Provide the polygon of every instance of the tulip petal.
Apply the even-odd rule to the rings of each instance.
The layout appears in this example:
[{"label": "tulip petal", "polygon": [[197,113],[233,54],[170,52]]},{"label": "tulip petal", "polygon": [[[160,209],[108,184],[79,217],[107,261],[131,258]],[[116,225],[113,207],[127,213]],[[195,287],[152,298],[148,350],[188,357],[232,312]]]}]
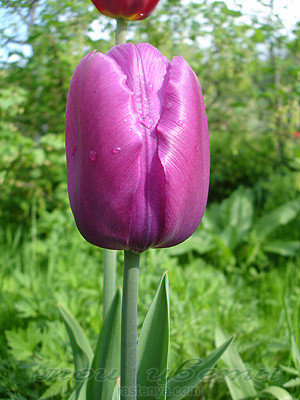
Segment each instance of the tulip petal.
[{"label": "tulip petal", "polygon": [[157,5],[159,1],[160,0],[153,0],[146,2],[146,3],[143,7],[140,13],[139,12],[139,17],[135,19],[141,20],[146,18],[152,13],[154,9]]},{"label": "tulip petal", "polygon": [[165,230],[162,239],[155,247],[167,247],[176,245],[187,239],[197,228],[203,216],[207,200],[209,181],[209,168],[210,160],[208,128],[204,103],[200,85],[195,74],[186,61],[181,57],[174,57],[170,71],[164,110],[157,127],[159,146],[158,154],[164,169],[166,180],[166,195]]},{"label": "tulip petal", "polygon": [[206,204],[209,180],[209,141],[205,109],[200,86],[197,77],[182,57],[175,57],[171,63],[149,44],[136,44],[117,45],[105,55],[93,52],[80,62],[72,78],[68,98],[66,117],[66,137],[68,188],[71,206],[78,228],[87,241],[100,247],[115,249],[130,249],[140,253],[151,247],[169,247],[184,241],[193,233],[201,221]]},{"label": "tulip petal", "polygon": [[162,56],[156,48],[148,44],[127,45],[116,46],[106,54],[111,57],[117,62],[127,77],[126,83],[133,94],[133,100],[134,108],[139,119],[139,130],[142,141],[142,145],[140,161],[140,178],[132,211],[129,245],[130,248],[138,252],[143,251],[157,243],[160,239],[164,230],[165,212],[165,180],[164,171],[158,156],[157,137],[156,126],[162,113],[165,94],[167,73],[170,63],[166,58]]},{"label": "tulip petal", "polygon": [[[169,60],[165,57],[153,46],[147,43],[141,43],[134,45],[131,42],[126,44],[115,46],[110,50],[106,54],[113,58],[118,64],[127,77],[126,83],[133,93],[133,101],[136,112],[139,113],[151,112],[151,116],[153,119],[153,124],[157,124],[162,113],[165,99],[167,79],[167,73],[171,64]],[[150,110],[144,110],[148,106]]]},{"label": "tulip petal", "polygon": [[89,55],[82,60],[76,69],[71,81],[67,105],[66,122],[66,139],[68,186],[71,206],[77,226],[84,237],[91,243],[104,248],[121,249],[127,248],[133,204],[140,176],[140,156],[142,145],[140,134],[136,128],[137,122],[132,100],[133,94],[126,84],[126,77],[116,62],[109,56],[99,53]]}]

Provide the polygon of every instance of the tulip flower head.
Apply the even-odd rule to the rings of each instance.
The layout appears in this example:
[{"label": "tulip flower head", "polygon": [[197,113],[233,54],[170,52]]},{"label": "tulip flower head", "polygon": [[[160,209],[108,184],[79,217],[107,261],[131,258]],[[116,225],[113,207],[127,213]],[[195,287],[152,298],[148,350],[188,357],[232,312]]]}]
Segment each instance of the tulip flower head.
[{"label": "tulip flower head", "polygon": [[141,20],[146,18],[152,13],[154,9],[158,4],[159,0],[92,0],[99,12],[113,18],[122,18],[128,20]]},{"label": "tulip flower head", "polygon": [[151,247],[170,247],[183,242],[196,230],[203,216],[208,195],[210,159],[208,129],[204,102],[199,82],[194,72],[182,57],[174,57],[171,63],[156,48],[146,43],[136,44],[127,43],[113,47],[108,53],[104,54],[94,51],[82,59],[72,76],[68,97],[66,116],[66,142],[68,187],[70,202],[78,229],[87,241],[100,247],[111,249],[124,249],[142,252]]}]

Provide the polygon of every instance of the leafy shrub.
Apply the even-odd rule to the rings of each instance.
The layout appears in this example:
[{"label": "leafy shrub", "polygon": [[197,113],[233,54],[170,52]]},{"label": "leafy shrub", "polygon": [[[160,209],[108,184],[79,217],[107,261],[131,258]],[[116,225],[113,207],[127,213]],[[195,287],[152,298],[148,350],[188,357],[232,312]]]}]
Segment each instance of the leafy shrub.
[{"label": "leafy shrub", "polygon": [[248,189],[240,188],[219,204],[215,203],[209,206],[199,229],[192,237],[182,244],[168,250],[169,254],[180,255],[193,251],[205,256],[207,260],[221,266],[230,271],[238,267],[237,271],[243,271],[251,266],[260,267],[267,263],[267,254],[270,253],[285,256],[295,257],[300,251],[300,241],[281,235],[280,227],[288,224],[298,216],[300,209],[300,204],[298,200],[291,201],[270,212],[258,218],[254,216],[253,193]]}]

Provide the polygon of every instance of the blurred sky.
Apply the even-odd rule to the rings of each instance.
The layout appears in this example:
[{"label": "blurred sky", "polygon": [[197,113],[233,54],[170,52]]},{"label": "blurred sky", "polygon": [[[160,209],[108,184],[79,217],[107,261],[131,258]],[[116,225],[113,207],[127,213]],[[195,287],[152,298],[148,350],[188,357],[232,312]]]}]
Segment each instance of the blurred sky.
[{"label": "blurred sky", "polygon": [[[279,16],[282,20],[285,26],[288,30],[292,30],[295,25],[300,19],[300,0],[274,0],[274,10]],[[263,14],[265,13],[266,7],[264,7],[256,0],[225,0],[225,2],[229,8],[235,9],[239,6],[242,6],[243,13],[250,14],[262,13]],[[265,2],[268,3],[268,1]]]},{"label": "blurred sky", "polygon": [[[277,13],[281,19],[284,25],[286,30],[290,33],[300,19],[300,0],[274,0],[275,13]],[[266,15],[267,8],[262,6],[257,0],[224,0],[228,7],[232,9],[240,9],[242,6],[242,12],[247,15],[242,19],[250,21],[248,16],[254,15],[261,16]],[[16,54],[9,57],[9,51],[14,50],[20,50],[27,56],[31,55],[31,50],[30,46],[12,46],[0,47],[0,62],[8,60],[12,62],[19,58]],[[106,37],[99,26],[99,21],[97,19],[92,25],[94,32],[90,35],[95,40]],[[9,21],[1,8],[0,11],[0,29],[6,27],[8,34],[12,34],[11,29],[9,27]],[[22,28],[21,23],[18,23],[19,33],[19,39],[22,40],[26,39],[26,30]],[[186,3],[198,0],[182,0]]]}]

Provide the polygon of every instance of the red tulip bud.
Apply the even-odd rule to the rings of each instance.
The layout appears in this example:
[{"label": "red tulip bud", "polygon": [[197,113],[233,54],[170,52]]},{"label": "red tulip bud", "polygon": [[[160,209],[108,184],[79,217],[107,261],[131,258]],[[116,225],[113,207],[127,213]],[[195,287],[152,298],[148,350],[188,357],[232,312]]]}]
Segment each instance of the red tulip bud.
[{"label": "red tulip bud", "polygon": [[151,14],[158,3],[159,0],[91,0],[99,11],[101,13],[113,18],[122,18],[128,20],[141,20],[147,18]]}]

